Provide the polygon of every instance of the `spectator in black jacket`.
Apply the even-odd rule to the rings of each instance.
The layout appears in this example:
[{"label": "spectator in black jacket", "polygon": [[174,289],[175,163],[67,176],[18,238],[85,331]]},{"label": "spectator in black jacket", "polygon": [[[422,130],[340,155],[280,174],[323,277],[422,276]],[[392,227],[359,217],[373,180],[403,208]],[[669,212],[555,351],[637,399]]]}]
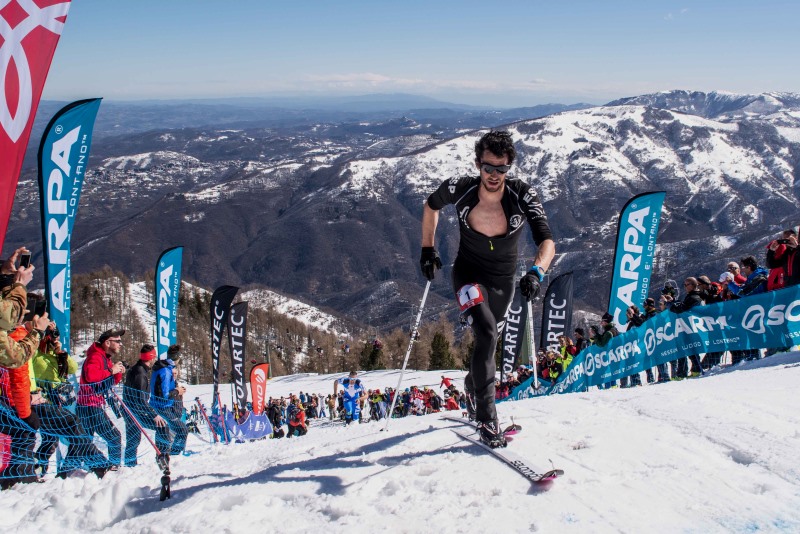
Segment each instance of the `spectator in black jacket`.
[{"label": "spectator in black jacket", "polygon": [[585,336],[585,330],[579,327],[574,330],[575,336],[575,345],[577,350],[577,354],[579,354],[587,347],[589,343]]},{"label": "spectator in black jacket", "polygon": [[[724,300],[723,293],[723,287],[718,283],[712,282],[709,277],[705,275],[697,276],[698,286],[701,297],[706,305],[722,302]],[[724,352],[708,352],[703,359],[704,364],[703,369],[709,369],[718,365],[724,355]]]},{"label": "spectator in black jacket", "polygon": [[[637,305],[632,305],[626,310],[627,324],[628,331],[629,330],[640,327],[644,323],[644,319]],[[630,376],[630,387],[641,386],[641,378],[639,373]],[[653,370],[648,368],[646,371],[647,383],[653,383],[654,381]]]},{"label": "spectator in black jacket", "polygon": [[[686,294],[682,302],[675,302],[669,294],[662,297],[662,308],[668,306],[670,311],[678,314],[683,313],[697,306],[701,306],[705,304],[698,286],[698,280],[693,277],[685,278],[684,287]],[[702,371],[698,354],[688,356],[691,363],[691,374],[684,357],[677,360],[677,369],[673,370],[673,378],[683,378],[699,376]]]},{"label": "spectator in black jacket", "polygon": [[[127,371],[123,393],[123,401],[134,415],[140,426],[161,432],[168,432],[168,424],[148,403],[150,392],[151,371],[156,359],[156,351],[153,345],[146,344],[141,348],[139,361]],[[124,465],[129,467],[137,465],[137,452],[141,437],[141,432],[138,425],[124,409],[123,414],[126,427],[126,444],[124,458]]]},{"label": "spectator in black jacket", "polygon": [[[642,317],[643,321],[646,321],[658,314],[655,301],[653,298],[647,298],[643,303],[643,310]],[[669,366],[667,363],[663,363],[656,366],[658,373],[658,378],[656,383],[664,383],[670,381]],[[648,382],[652,373],[652,368],[648,377]]]}]

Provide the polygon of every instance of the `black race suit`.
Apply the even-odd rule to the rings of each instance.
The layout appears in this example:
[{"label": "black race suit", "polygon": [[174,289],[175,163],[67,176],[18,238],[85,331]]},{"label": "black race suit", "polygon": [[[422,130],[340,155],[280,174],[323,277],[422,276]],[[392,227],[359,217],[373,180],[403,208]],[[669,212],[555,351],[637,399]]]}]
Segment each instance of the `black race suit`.
[{"label": "black race suit", "polygon": [[469,213],[479,202],[478,193],[480,185],[480,177],[463,177],[445,181],[427,200],[428,207],[438,211],[450,203],[455,206],[459,221],[460,243],[453,269],[453,289],[457,293],[464,285],[477,284],[485,301],[465,310],[475,335],[475,344],[464,388],[474,395],[476,403],[476,420],[486,422],[496,419],[496,412],[494,403],[496,366],[494,357],[498,335],[514,293],[514,282],[518,253],[518,243],[526,218],[530,226],[534,241],[537,246],[552,236],[542,205],[536,193],[528,184],[516,179],[506,179],[504,193],[501,201],[507,220],[507,234],[500,236],[488,237],[470,228],[467,220]]}]

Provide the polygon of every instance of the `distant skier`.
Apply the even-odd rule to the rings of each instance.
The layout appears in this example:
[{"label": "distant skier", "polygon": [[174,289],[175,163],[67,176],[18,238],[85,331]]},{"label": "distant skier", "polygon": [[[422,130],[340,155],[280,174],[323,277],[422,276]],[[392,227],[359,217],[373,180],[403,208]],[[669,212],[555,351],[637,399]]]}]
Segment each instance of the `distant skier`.
[{"label": "distant skier", "polygon": [[495,378],[496,366],[494,356],[498,334],[514,293],[515,274],[518,257],[518,243],[526,219],[538,249],[531,268],[520,280],[521,294],[529,301],[540,293],[540,285],[555,253],[555,247],[542,205],[537,194],[525,180],[506,178],[516,154],[511,134],[503,131],[491,131],[480,138],[475,147],[475,165],[479,171],[479,177],[470,176],[446,180],[427,199],[423,208],[420,264],[423,275],[430,281],[443,264],[435,248],[435,236],[440,210],[449,204],[453,204],[459,221],[460,243],[452,271],[453,288],[462,312],[473,329],[475,341],[469,372],[465,380],[470,416],[477,420],[482,441],[492,447],[505,446],[505,441],[497,420],[495,404]]},{"label": "distant skier", "polygon": [[359,401],[365,390],[359,378],[358,380],[356,371],[351,371],[348,377],[344,377],[339,379],[334,382],[334,396],[338,395],[338,388],[340,384],[344,387],[343,392],[343,399],[345,414],[345,425],[353,421],[360,419],[360,406]]}]

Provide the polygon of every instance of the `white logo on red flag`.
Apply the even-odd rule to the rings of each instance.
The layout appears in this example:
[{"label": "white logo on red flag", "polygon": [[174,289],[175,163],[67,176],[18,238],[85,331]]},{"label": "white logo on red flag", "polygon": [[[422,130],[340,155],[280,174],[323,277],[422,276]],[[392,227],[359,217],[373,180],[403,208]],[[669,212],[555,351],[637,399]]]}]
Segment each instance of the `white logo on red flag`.
[{"label": "white logo on red flag", "polygon": [[[33,0],[0,0],[0,35],[3,41],[0,47],[0,71],[3,75],[3,89],[0,93],[0,124],[12,142],[16,143],[22,135],[31,117],[34,104],[34,90],[28,53],[36,55],[35,51],[27,50],[23,42],[28,35],[41,27],[52,33],[56,42],[64,27],[64,18],[69,10],[70,2],[61,2],[41,9]],[[12,71],[16,73],[16,80],[13,79]],[[48,57],[46,69],[50,66]]]}]

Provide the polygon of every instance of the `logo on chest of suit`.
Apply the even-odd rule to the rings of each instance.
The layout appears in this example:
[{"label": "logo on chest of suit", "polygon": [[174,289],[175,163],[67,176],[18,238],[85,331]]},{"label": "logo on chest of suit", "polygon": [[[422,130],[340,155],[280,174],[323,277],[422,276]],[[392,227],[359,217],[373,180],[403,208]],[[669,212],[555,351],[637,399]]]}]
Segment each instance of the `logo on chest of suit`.
[{"label": "logo on chest of suit", "polygon": [[521,215],[514,215],[510,218],[509,223],[512,229],[513,228],[515,229],[521,226],[523,219]]},{"label": "logo on chest of suit", "polygon": [[471,207],[467,206],[463,208],[459,214],[459,216],[462,222],[467,226],[469,226],[467,219],[470,209],[470,208]]}]

